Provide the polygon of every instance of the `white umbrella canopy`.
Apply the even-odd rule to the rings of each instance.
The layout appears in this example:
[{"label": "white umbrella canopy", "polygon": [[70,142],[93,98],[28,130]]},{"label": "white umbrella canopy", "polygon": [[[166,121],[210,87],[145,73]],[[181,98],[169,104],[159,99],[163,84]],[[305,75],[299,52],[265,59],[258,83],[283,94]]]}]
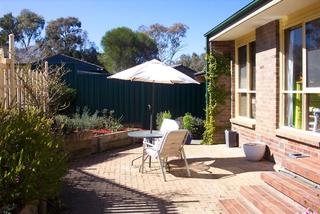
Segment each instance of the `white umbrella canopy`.
[{"label": "white umbrella canopy", "polygon": [[149,61],[125,70],[108,77],[109,78],[125,80],[145,82],[153,83],[172,84],[201,84],[188,76],[173,68],[164,64],[156,59],[152,59],[154,60]]},{"label": "white umbrella canopy", "polygon": [[146,82],[153,83],[152,92],[152,105],[149,104],[150,116],[150,132],[152,132],[153,111],[154,101],[154,83],[167,84],[200,84],[200,83],[179,71],[155,59],[149,61],[117,73],[107,78],[113,79],[128,80],[133,81]]}]

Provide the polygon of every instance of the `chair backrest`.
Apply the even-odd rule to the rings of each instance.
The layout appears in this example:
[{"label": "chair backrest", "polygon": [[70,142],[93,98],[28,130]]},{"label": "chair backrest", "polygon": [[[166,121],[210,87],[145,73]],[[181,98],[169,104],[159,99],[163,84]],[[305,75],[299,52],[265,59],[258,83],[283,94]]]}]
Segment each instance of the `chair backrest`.
[{"label": "chair backrest", "polygon": [[158,151],[160,149],[161,143],[163,140],[167,132],[168,133],[169,131],[178,130],[179,130],[179,125],[175,120],[169,119],[164,119],[161,125],[160,131],[164,134],[162,138],[158,138],[154,139],[153,144],[154,142],[154,149],[155,147]]},{"label": "chair backrest", "polygon": [[167,133],[163,139],[160,149],[160,156],[165,157],[176,156],[180,154],[181,149],[183,146],[186,140],[188,134],[188,130],[175,130]]},{"label": "chair backrest", "polygon": [[163,133],[165,133],[169,131],[176,130],[180,129],[179,128],[179,124],[174,120],[170,119],[164,119],[161,125],[160,131]]}]

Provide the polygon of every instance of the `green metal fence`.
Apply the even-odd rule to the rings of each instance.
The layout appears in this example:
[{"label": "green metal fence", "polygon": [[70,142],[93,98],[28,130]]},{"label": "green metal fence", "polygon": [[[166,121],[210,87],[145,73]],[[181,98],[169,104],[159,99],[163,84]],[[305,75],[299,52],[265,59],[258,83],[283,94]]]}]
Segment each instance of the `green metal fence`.
[{"label": "green metal fence", "polygon": [[[119,80],[109,79],[104,75],[98,74],[97,75],[84,73],[78,73],[74,70],[66,75],[66,81],[69,86],[77,90],[76,106],[82,108],[86,106],[92,111],[105,109],[114,110],[117,117],[123,116],[123,123],[130,124],[142,127],[147,128],[149,124],[149,113],[147,106],[151,103],[152,93],[152,84],[148,83],[135,82]],[[205,92],[205,88],[204,84],[199,85],[193,84],[177,84],[173,85],[159,84],[155,84],[155,103],[154,110],[155,114],[162,111],[169,110],[174,118],[182,116],[187,112],[189,112],[194,116],[204,118]]]}]

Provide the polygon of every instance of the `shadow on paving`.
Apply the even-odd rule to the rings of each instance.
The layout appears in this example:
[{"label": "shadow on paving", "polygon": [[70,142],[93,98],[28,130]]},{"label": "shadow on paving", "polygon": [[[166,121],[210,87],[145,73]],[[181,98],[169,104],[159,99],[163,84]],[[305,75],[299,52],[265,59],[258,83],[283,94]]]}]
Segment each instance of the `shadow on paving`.
[{"label": "shadow on paving", "polygon": [[122,185],[117,184],[109,180],[101,178],[77,169],[71,169],[66,178],[65,184],[62,195],[62,199],[70,212],[67,213],[83,214],[122,213],[178,213],[175,206],[170,202],[127,187]]},{"label": "shadow on paving", "polygon": [[[212,179],[217,179],[234,176],[238,174],[249,172],[264,171],[274,171],[273,166],[274,164],[268,161],[251,162],[242,157],[215,158],[204,157],[206,158],[187,158],[189,165],[191,174],[191,178]],[[184,161],[179,159],[175,159],[170,161],[169,160],[170,169],[170,173],[176,177],[188,177],[186,171]]]},{"label": "shadow on paving", "polygon": [[132,149],[142,147],[142,143],[132,143],[134,144],[125,147],[114,149],[112,149],[102,152],[91,155],[73,160],[70,163],[70,168],[82,168],[89,167],[93,165],[117,159],[122,158],[128,155],[136,154],[137,157],[142,155],[141,154],[141,150],[137,150],[137,152],[133,152]]}]

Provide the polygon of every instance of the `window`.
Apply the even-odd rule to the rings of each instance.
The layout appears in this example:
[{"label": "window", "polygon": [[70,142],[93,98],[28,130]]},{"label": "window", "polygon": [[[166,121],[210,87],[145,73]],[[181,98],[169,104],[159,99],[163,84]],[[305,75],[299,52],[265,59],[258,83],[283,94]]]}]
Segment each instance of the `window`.
[{"label": "window", "polygon": [[320,34],[320,17],[319,19],[306,23],[306,51],[307,57],[306,55],[307,63],[307,87],[320,87]]},{"label": "window", "polygon": [[285,58],[284,81],[284,86],[282,86],[282,97],[284,105],[284,125],[290,127],[298,129],[320,132],[320,52],[320,19],[317,19],[286,30],[285,33]]},{"label": "window", "polygon": [[256,110],[255,104],[256,98],[255,93],[255,77],[256,69],[255,56],[256,58],[255,41],[248,44],[238,48],[238,69],[237,98],[238,96],[237,107],[238,111],[237,116],[247,117],[254,119]]}]

